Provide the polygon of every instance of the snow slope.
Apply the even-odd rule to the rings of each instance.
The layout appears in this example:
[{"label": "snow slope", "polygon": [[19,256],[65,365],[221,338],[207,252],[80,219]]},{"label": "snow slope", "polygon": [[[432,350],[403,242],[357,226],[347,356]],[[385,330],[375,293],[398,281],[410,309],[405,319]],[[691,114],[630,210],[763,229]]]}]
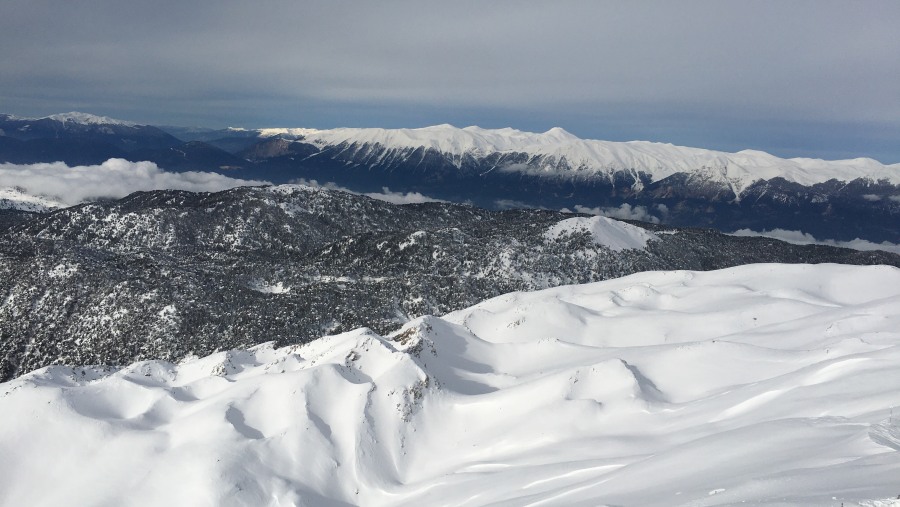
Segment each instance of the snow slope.
[{"label": "snow slope", "polygon": [[869,158],[832,161],[805,158],[783,159],[761,151],[749,150],[732,153],[643,141],[617,142],[581,139],[558,127],[539,133],[525,132],[510,128],[492,130],[471,126],[460,129],[447,124],[415,129],[343,128],[327,130],[305,129],[263,129],[258,131],[264,137],[279,135],[296,138],[322,146],[351,145],[379,145],[389,150],[407,150],[429,148],[455,158],[467,155],[481,157],[496,153],[524,153],[530,156],[528,167],[520,166],[514,170],[557,171],[561,160],[569,171],[608,174],[623,171],[634,171],[648,173],[654,182],[678,173],[692,173],[731,185],[738,195],[753,182],[778,177],[807,186],[831,180],[850,181],[858,178],[885,179],[894,184],[900,184],[900,164],[886,165]]},{"label": "snow slope", "polygon": [[631,225],[627,223],[600,216],[592,217],[576,217],[560,221],[549,228],[545,233],[545,237],[552,240],[563,236],[586,231],[590,233],[592,241],[598,245],[605,246],[614,251],[620,251],[630,249],[642,249],[646,247],[648,241],[659,238],[655,235],[642,228]]},{"label": "snow slope", "polygon": [[73,111],[71,112],[55,114],[43,117],[21,117],[9,114],[0,114],[0,120],[13,121],[22,121],[51,120],[60,122],[65,124],[70,123],[82,125],[108,125],[130,127],[142,126],[138,123],[81,112]]},{"label": "snow slope", "polygon": [[[33,212],[45,212],[54,209],[65,207],[65,204],[47,197],[43,196],[29,194],[21,188],[11,187],[0,187],[0,209],[9,209]],[[4,169],[0,164],[0,172]]]},{"label": "snow slope", "polygon": [[511,505],[640,505],[644,506],[779,505],[893,505],[900,489],[900,409],[900,369],[900,269],[830,265],[751,265],[713,272],[649,272],[600,283],[505,295],[441,318],[422,317],[386,338],[364,329],[276,350],[270,344],[177,363],[145,362],[118,369],[49,367],[0,386],[0,505],[209,505]]},{"label": "snow slope", "polygon": [[94,114],[72,111],[74,112],[63,113],[51,115],[46,117],[36,119],[48,119],[58,121],[64,123],[74,123],[84,125],[116,125],[132,127],[137,126],[137,123],[120,120],[104,116],[92,115]]}]

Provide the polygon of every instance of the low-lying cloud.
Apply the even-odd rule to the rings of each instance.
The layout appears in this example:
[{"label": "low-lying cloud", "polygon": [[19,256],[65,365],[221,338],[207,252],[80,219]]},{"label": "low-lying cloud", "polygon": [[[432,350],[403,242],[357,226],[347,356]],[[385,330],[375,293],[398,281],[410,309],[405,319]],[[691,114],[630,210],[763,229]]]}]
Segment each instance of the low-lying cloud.
[{"label": "low-lying cloud", "polygon": [[418,192],[395,192],[390,190],[389,187],[382,187],[382,192],[372,192],[364,193],[355,191],[345,187],[340,186],[333,182],[327,182],[321,183],[314,179],[310,180],[302,179],[293,180],[292,183],[331,190],[336,190],[361,195],[395,204],[411,204],[431,202],[448,202],[442,200],[427,196]]},{"label": "low-lying cloud", "polygon": [[494,205],[497,209],[502,210],[527,209],[546,209],[546,208],[527,203],[526,202],[512,199],[499,199],[494,201]]},{"label": "low-lying cloud", "polygon": [[[581,213],[605,216],[611,218],[633,220],[647,222],[656,224],[660,223],[660,218],[652,213],[647,207],[642,205],[634,206],[628,203],[624,203],[618,207],[588,207],[581,205],[574,206],[576,212]],[[656,205],[656,212],[664,216],[668,212],[668,208],[664,204]]]},{"label": "low-lying cloud", "polygon": [[121,198],[134,192],[169,189],[177,190],[215,192],[241,186],[272,184],[266,181],[236,179],[211,172],[187,172],[177,173],[164,171],[152,162],[132,162],[121,159],[111,159],[99,165],[71,167],[61,162],[20,165],[0,163],[0,187],[13,187],[21,189],[27,194],[45,196],[65,205],[74,205],[84,202],[110,198]]},{"label": "low-lying cloud", "polygon": [[900,245],[888,242],[876,243],[858,238],[850,241],[838,241],[830,239],[819,240],[814,237],[810,234],[799,231],[793,231],[782,229],[774,229],[770,231],[765,231],[760,232],[747,229],[741,229],[730,234],[737,236],[753,236],[768,237],[794,244],[815,244],[842,247],[865,251],[880,250],[900,254]]}]

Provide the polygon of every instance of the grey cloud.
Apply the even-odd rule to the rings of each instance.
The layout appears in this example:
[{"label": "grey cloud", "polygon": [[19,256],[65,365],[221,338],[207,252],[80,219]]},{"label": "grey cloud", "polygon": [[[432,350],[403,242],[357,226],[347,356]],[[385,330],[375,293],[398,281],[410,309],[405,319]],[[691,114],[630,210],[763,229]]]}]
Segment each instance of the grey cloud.
[{"label": "grey cloud", "polygon": [[382,187],[382,192],[371,192],[365,193],[357,192],[345,187],[340,186],[333,182],[327,182],[321,183],[314,179],[310,180],[301,178],[292,181],[292,183],[331,190],[336,190],[350,193],[358,195],[363,195],[371,198],[396,204],[411,204],[431,202],[448,202],[439,199],[433,198],[417,192],[393,192],[387,187]]},{"label": "grey cloud", "polygon": [[269,184],[269,182],[236,179],[213,173],[199,172],[172,173],[163,171],[151,162],[131,162],[119,159],[111,159],[100,165],[70,167],[62,163],[31,164],[27,165],[0,164],[0,187],[19,187],[28,194],[46,196],[66,205],[73,205],[88,201],[106,198],[120,198],[137,191],[168,189],[215,192],[240,186]]},{"label": "grey cloud", "polygon": [[387,187],[382,187],[382,192],[378,193],[365,193],[363,195],[395,204],[410,204],[432,202],[446,202],[439,199],[436,199],[417,192],[393,192]]},{"label": "grey cloud", "polygon": [[502,210],[525,209],[541,209],[533,205],[522,201],[511,199],[500,199],[494,201],[494,206],[498,209]]},{"label": "grey cloud", "polygon": [[[598,215],[619,219],[635,220],[653,223],[660,223],[660,219],[652,214],[646,206],[633,206],[628,203],[624,203],[618,207],[594,207],[592,208],[581,205],[575,205],[575,212]],[[656,210],[664,214],[668,212],[668,208],[663,205],[659,205]]]}]

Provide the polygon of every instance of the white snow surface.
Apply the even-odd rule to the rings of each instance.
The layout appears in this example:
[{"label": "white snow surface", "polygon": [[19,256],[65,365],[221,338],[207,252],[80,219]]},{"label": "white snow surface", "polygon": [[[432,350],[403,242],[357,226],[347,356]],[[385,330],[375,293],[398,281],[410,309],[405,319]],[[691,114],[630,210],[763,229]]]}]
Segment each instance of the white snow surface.
[{"label": "white snow surface", "polygon": [[416,129],[340,128],[327,130],[305,129],[264,129],[257,131],[264,136],[280,135],[297,138],[319,145],[380,145],[389,149],[404,149],[429,148],[457,158],[467,155],[479,157],[495,153],[526,153],[538,168],[521,166],[506,168],[510,170],[548,172],[557,171],[555,164],[564,158],[570,172],[609,174],[624,171],[646,172],[656,182],[677,173],[692,173],[704,178],[729,184],[739,196],[752,182],[780,177],[808,186],[830,180],[850,181],[858,178],[885,179],[894,184],[900,184],[900,164],[885,165],[870,158],[831,161],[805,158],[783,159],[761,151],[748,150],[732,153],[644,141],[618,142],[581,139],[558,126],[540,134],[511,129],[485,129],[474,126],[459,128],[446,124]]},{"label": "white snow surface", "polygon": [[[28,194],[24,189],[15,187],[0,187],[0,209],[12,209],[33,212],[43,212],[67,206],[61,202],[44,196]],[[3,167],[0,167],[1,172]]]},{"label": "white snow surface", "polygon": [[642,228],[634,226],[624,222],[600,216],[592,217],[576,217],[563,220],[550,227],[544,234],[545,238],[552,240],[567,235],[584,231],[589,232],[595,244],[607,247],[614,251],[620,251],[630,249],[642,249],[646,247],[648,241],[659,238],[654,234],[649,232]]},{"label": "white snow surface", "polygon": [[104,116],[100,116],[87,113],[73,111],[72,112],[57,114],[37,119],[49,119],[59,121],[64,123],[68,122],[86,125],[116,125],[133,127],[138,125],[137,123],[120,120]]},{"label": "white snow surface", "polygon": [[283,294],[291,291],[291,287],[284,285],[284,283],[280,281],[274,283],[270,283],[263,280],[256,280],[249,284],[249,288],[258,292],[269,294]]},{"label": "white snow surface", "polygon": [[270,344],[172,363],[143,361],[120,369],[49,367],[0,385],[0,505],[98,505],[441,506],[633,505],[650,506],[774,505],[784,506],[893,505],[900,487],[900,272],[890,266],[752,265],[711,272],[648,272],[600,283],[505,295],[440,318],[420,317],[388,337],[363,329],[277,350]]},{"label": "white snow surface", "polygon": [[321,131],[316,129],[306,128],[265,128],[256,130],[261,137],[270,137],[281,136],[289,138],[298,138],[314,134]]}]

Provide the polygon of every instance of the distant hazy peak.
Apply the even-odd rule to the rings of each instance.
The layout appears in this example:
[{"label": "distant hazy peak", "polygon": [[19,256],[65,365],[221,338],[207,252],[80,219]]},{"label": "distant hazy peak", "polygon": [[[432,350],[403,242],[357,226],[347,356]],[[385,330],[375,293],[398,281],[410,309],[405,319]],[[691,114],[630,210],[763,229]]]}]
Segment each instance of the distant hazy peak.
[{"label": "distant hazy peak", "polygon": [[100,116],[87,113],[72,111],[74,112],[62,113],[48,116],[40,119],[48,119],[58,121],[64,123],[74,123],[84,125],[117,125],[133,127],[138,125],[137,123],[120,120],[104,116]]}]

